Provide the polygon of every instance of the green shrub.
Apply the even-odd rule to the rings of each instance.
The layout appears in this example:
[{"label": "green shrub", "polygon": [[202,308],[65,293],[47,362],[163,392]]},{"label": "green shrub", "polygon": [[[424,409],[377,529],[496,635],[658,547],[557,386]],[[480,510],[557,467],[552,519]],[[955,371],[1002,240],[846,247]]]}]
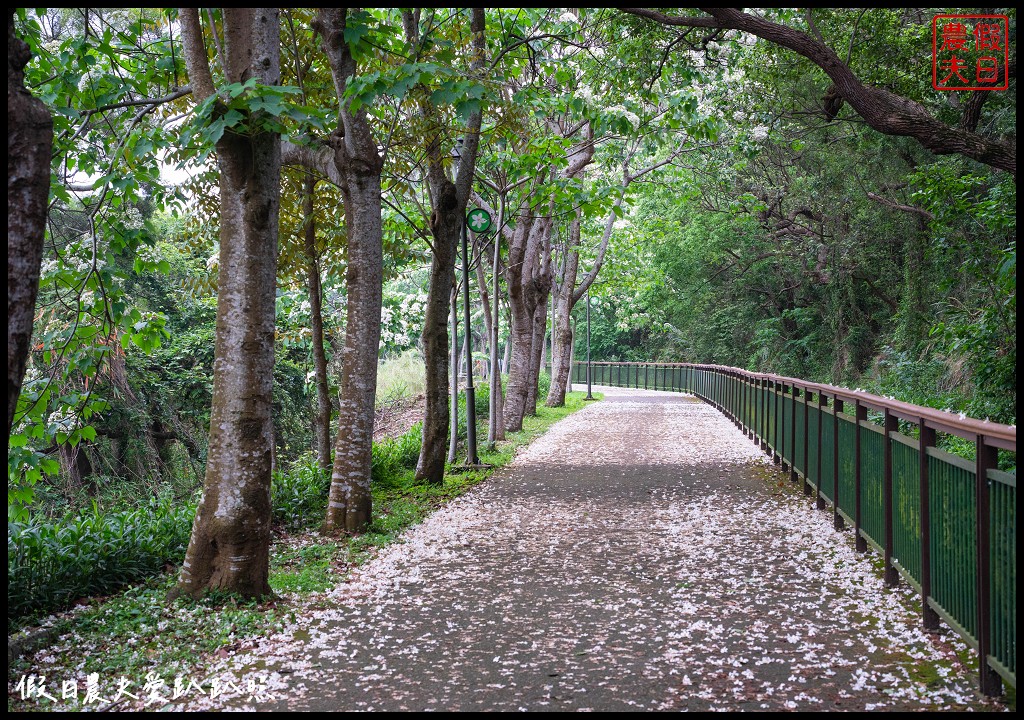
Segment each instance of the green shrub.
[{"label": "green shrub", "polygon": [[32,518],[26,523],[8,523],[8,622],[26,616],[39,615],[65,608],[78,598],[109,593],[129,583],[157,573],[169,563],[181,563],[187,546],[196,506],[189,504],[176,506],[167,498],[156,500],[137,510],[109,513],[100,512],[97,507],[53,522]]},{"label": "green shrub", "polygon": [[[78,598],[107,594],[135,581],[154,575],[170,564],[180,564],[185,556],[196,508],[196,503],[175,504],[165,497],[136,510],[104,513],[94,504],[92,509],[51,521],[37,515],[25,523],[8,522],[8,598],[9,626],[16,620],[64,609]],[[271,500],[273,520],[292,528],[314,525],[322,519],[330,484],[330,471],[320,468],[314,457],[308,455],[299,459],[288,471],[272,475]],[[372,452],[372,481],[385,485],[397,483],[405,470],[415,467],[421,446],[422,427],[419,423],[402,436],[374,444]]]},{"label": "green shrub", "polygon": [[403,470],[414,468],[418,459],[422,441],[422,423],[417,423],[405,434],[396,438],[390,438],[373,444],[371,468],[371,476],[372,482],[385,486],[392,484]]},{"label": "green shrub", "polygon": [[271,484],[271,499],[273,520],[293,529],[310,524],[313,518],[318,518],[323,513],[329,490],[330,480],[330,471],[320,467],[314,456],[306,455],[293,464],[287,473],[274,473]]},{"label": "green shrub", "polygon": [[550,390],[551,381],[551,377],[549,373],[545,371],[540,372],[538,386],[538,400],[542,402],[545,400]]}]

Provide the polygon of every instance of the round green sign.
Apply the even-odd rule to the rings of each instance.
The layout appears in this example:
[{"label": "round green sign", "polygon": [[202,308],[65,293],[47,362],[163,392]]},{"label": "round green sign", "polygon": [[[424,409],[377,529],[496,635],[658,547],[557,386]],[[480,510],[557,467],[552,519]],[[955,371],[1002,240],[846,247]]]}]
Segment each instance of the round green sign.
[{"label": "round green sign", "polygon": [[467,215],[467,222],[469,229],[476,233],[484,233],[490,228],[492,221],[489,213],[482,209],[478,208],[470,211]]}]

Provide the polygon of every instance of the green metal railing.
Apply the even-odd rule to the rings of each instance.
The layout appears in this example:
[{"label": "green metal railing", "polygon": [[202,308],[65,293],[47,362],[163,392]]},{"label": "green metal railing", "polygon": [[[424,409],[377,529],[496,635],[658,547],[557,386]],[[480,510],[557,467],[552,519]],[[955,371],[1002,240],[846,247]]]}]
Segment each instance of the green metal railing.
[{"label": "green metal railing", "polygon": [[[1001,680],[1016,688],[1016,475],[998,470],[998,451],[1016,453],[1016,427],[977,420],[830,385],[712,365],[592,362],[575,364],[572,381],[593,384],[692,393],[720,410],[797,482],[802,480],[804,493],[814,495],[817,508],[831,510],[837,530],[852,524],[858,551],[872,548],[883,557],[885,584],[895,586],[901,577],[921,594],[924,627],[934,630],[941,619],[978,651],[980,688],[985,695],[999,695]],[[969,460],[937,448],[937,432],[962,438],[974,443],[975,457]]]}]

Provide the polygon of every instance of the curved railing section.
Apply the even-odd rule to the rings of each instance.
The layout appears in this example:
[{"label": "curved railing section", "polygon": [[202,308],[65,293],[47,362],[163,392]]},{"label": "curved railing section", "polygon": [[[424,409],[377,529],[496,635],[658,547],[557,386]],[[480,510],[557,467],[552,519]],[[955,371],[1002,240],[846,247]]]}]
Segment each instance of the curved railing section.
[{"label": "curved railing section", "polygon": [[[941,620],[961,635],[978,653],[981,692],[997,696],[1002,690],[1000,678],[1016,688],[1016,474],[999,470],[999,452],[1013,453],[1015,469],[1016,427],[979,420],[840,387],[715,365],[591,362],[589,380],[594,384],[692,393],[723,412],[815,499],[818,508],[831,510],[837,530],[852,524],[859,552],[872,548],[883,558],[885,584],[895,586],[901,576],[921,594],[924,627],[934,630]],[[973,460],[937,448],[939,433],[962,438],[974,446]],[[587,363],[574,365],[573,382],[588,383]]]}]

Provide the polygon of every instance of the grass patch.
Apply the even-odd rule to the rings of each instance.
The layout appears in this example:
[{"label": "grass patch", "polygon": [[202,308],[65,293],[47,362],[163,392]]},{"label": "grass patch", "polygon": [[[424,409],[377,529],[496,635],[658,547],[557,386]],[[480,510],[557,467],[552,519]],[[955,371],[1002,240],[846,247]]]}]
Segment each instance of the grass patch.
[{"label": "grass patch", "polygon": [[398,399],[407,399],[417,397],[425,392],[425,366],[424,361],[418,350],[413,349],[391,358],[381,361],[378,366],[377,390],[376,394],[378,407]]},{"label": "grass patch", "polygon": [[[170,696],[176,676],[203,682],[209,661],[229,655],[253,639],[273,633],[289,620],[298,606],[319,602],[318,596],[338,583],[348,571],[372,557],[378,549],[398,540],[405,529],[417,523],[439,507],[466,492],[512,460],[517,450],[544,433],[552,424],[585,406],[582,392],[568,394],[565,408],[538,407],[537,415],[525,418],[522,432],[511,433],[490,452],[480,450],[481,462],[495,466],[491,469],[448,473],[441,485],[426,485],[414,483],[407,438],[398,438],[381,456],[373,477],[374,518],[368,532],[355,537],[330,538],[313,529],[322,519],[322,505],[309,504],[301,487],[318,487],[322,480],[311,467],[296,468],[294,477],[282,482],[274,503],[280,529],[293,531],[276,539],[271,551],[270,583],[277,597],[258,603],[224,595],[210,595],[199,601],[182,598],[169,604],[165,597],[177,579],[169,572],[107,598],[93,598],[90,604],[46,619],[42,625],[53,639],[46,647],[9,663],[8,711],[105,708],[117,694],[121,679],[131,682],[128,691],[144,697],[143,689],[150,676],[166,683],[163,694]],[[28,675],[47,677],[45,692],[58,699],[54,702],[42,697],[23,697],[16,684]],[[109,702],[83,704],[87,675],[98,674],[100,696]],[[60,698],[63,681],[77,680],[77,702]],[[306,528],[298,527],[297,516],[306,518]],[[479,437],[486,437],[486,422],[482,422]]]}]

